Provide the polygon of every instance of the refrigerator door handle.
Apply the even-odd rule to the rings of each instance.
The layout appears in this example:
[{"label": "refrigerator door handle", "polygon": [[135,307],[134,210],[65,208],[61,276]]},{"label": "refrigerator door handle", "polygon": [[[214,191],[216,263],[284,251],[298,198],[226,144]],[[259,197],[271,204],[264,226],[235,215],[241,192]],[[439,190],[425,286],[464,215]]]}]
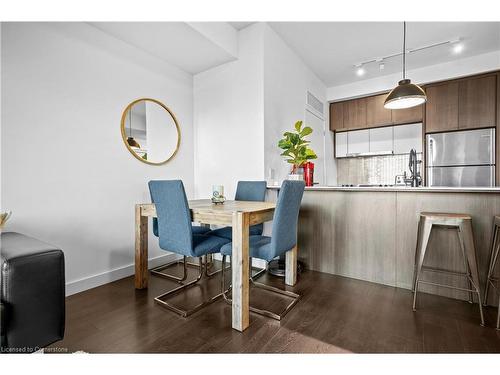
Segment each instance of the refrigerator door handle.
[{"label": "refrigerator door handle", "polygon": [[[490,151],[491,164],[496,164],[496,160],[495,139],[496,135],[495,134],[495,129],[491,129],[490,132],[490,147],[491,153]],[[492,184],[493,187],[496,184]]]},{"label": "refrigerator door handle", "polygon": [[429,152],[428,158],[429,162],[429,166],[432,166],[433,164],[434,146],[434,141],[432,137],[429,137],[428,142],[429,140],[429,144],[428,148]]},{"label": "refrigerator door handle", "polygon": [[432,167],[433,163],[433,143],[434,143],[432,138],[429,134],[427,137],[428,143],[427,147],[428,151],[427,160],[428,160],[427,165],[426,172],[427,170],[427,186],[432,187],[433,185],[433,175],[431,167]]}]

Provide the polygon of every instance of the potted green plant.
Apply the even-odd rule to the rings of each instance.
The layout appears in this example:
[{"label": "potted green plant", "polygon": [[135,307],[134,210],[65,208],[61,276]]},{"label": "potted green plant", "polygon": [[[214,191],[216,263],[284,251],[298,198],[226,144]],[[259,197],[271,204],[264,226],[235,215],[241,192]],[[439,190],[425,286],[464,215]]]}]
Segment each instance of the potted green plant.
[{"label": "potted green plant", "polygon": [[282,139],[279,140],[278,147],[284,151],[281,154],[289,164],[292,164],[292,169],[288,179],[300,180],[301,176],[297,174],[299,168],[309,161],[317,158],[317,156],[313,150],[307,145],[311,142],[305,138],[312,133],[313,129],[308,126],[303,126],[303,121],[297,121],[294,126],[294,131],[290,132],[285,132]]}]

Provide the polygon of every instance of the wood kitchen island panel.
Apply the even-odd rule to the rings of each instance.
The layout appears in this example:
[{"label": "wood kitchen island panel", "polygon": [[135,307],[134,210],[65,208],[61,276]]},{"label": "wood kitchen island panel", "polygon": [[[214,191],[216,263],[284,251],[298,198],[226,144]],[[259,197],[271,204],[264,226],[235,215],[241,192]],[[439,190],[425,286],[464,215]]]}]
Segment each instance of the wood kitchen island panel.
[{"label": "wood kitchen island panel", "polygon": [[[301,207],[299,222],[299,259],[303,261],[308,269],[404,288],[411,289],[419,213],[423,211],[466,213],[472,216],[473,228],[481,285],[484,286],[489,258],[489,248],[493,216],[500,214],[500,192],[458,192],[400,191],[394,190],[378,191],[345,190],[306,190]],[[432,232],[425,264],[431,266],[459,271],[464,270],[464,264],[457,238],[456,229],[436,228]],[[465,300],[469,297],[466,293],[445,288],[440,288],[421,284],[421,291]],[[426,280],[465,286],[465,280],[452,276],[426,272]],[[268,196],[276,195],[273,190]]]},{"label": "wood kitchen island panel", "polygon": [[[365,194],[355,194],[348,192],[316,192],[305,192],[303,199],[300,213],[299,226],[299,258],[305,263],[308,268],[318,271],[370,281],[392,286],[396,285],[395,215],[389,214],[396,211],[396,202],[394,194],[388,194],[384,192],[376,192],[370,193],[371,204],[367,204]],[[384,233],[384,236],[368,236],[367,233]]]}]

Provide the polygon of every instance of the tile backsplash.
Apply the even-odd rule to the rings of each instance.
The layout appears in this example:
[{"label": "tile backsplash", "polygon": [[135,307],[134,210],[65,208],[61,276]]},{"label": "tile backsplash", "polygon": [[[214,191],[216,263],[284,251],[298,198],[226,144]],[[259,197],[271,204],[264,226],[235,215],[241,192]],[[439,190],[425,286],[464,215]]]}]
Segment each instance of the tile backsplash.
[{"label": "tile backsplash", "polygon": [[[395,183],[395,176],[403,174],[405,171],[409,177],[410,173],[408,166],[409,162],[409,154],[399,154],[397,155],[391,155],[351,158],[337,158],[337,181],[339,185],[346,184],[351,184],[355,185],[362,184],[386,184],[391,185]],[[418,160],[422,160],[422,154],[418,152],[417,156]],[[419,164],[419,170],[422,174],[420,168],[422,164]]]}]

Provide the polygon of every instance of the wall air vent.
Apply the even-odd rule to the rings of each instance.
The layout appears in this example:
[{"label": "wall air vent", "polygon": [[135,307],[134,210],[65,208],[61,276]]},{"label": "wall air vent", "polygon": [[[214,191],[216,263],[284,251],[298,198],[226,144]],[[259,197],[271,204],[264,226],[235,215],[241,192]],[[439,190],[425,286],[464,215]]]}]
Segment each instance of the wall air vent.
[{"label": "wall air vent", "polygon": [[324,119],[324,103],[311,93],[311,92],[307,91],[307,108],[314,113],[314,114],[322,119]]}]

